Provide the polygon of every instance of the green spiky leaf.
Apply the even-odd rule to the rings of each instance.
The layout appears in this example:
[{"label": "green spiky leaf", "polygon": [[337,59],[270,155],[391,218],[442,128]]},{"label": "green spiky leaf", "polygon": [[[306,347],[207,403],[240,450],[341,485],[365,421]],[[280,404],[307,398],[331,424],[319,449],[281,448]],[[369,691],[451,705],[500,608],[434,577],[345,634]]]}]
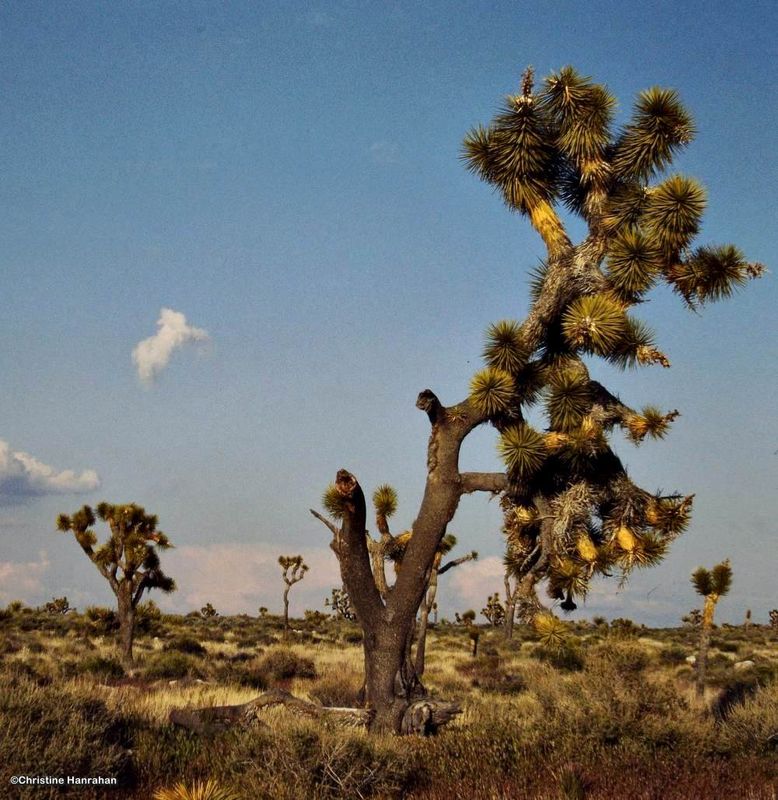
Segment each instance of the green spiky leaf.
[{"label": "green spiky leaf", "polygon": [[645,323],[627,315],[623,334],[618,343],[608,355],[608,360],[622,368],[635,367],[644,362],[642,355],[651,352],[658,353],[655,348],[654,334]]},{"label": "green spiky leaf", "polygon": [[502,320],[490,325],[487,331],[483,357],[489,366],[514,375],[526,364],[528,354],[523,342],[519,323],[512,320]]},{"label": "green spiky leaf", "polygon": [[747,262],[742,252],[733,245],[699,247],[685,260],[673,266],[668,275],[668,279],[676,290],[691,304],[697,304],[716,301],[731,296],[735,290],[745,284],[749,278],[756,277],[762,273],[764,268],[760,265]]},{"label": "green spiky leaf", "polygon": [[550,389],[547,400],[546,406],[551,428],[558,431],[568,431],[579,426],[583,417],[588,411],[591,405],[591,395],[587,378],[578,371],[570,370],[563,370],[554,375],[550,382]]},{"label": "green spiky leaf", "polygon": [[330,516],[337,520],[342,519],[345,512],[345,508],[346,500],[334,484],[330,484],[323,493],[321,501],[322,505]]},{"label": "green spiky leaf", "polygon": [[540,468],[547,454],[543,436],[528,425],[523,423],[506,429],[502,434],[498,443],[498,452],[509,469],[520,476],[525,477],[531,475]]},{"label": "green spiky leaf", "polygon": [[508,409],[514,398],[514,380],[511,375],[504,371],[493,367],[487,367],[474,375],[470,383],[470,397],[473,402],[480,412],[488,416],[493,416]]},{"label": "green spiky leaf", "polygon": [[733,574],[729,561],[726,560],[713,567],[711,571],[711,579],[713,591],[720,596],[726,595],[730,591]]},{"label": "green spiky leaf", "polygon": [[708,596],[713,590],[713,584],[711,572],[703,567],[698,567],[692,575],[691,580],[696,592],[702,596]]},{"label": "green spiky leaf", "polygon": [[374,491],[372,500],[376,513],[388,518],[392,516],[397,510],[398,500],[396,491],[391,485],[383,484]]},{"label": "green spiky leaf", "polygon": [[643,218],[647,229],[653,239],[663,250],[666,257],[672,257],[689,244],[698,231],[706,204],[706,192],[700,183],[693,179],[682,175],[673,175],[650,190]]},{"label": "green spiky leaf", "polygon": [[608,355],[616,349],[625,332],[626,326],[626,317],[622,306],[612,298],[604,294],[596,294],[579,297],[569,305],[563,316],[562,323],[562,330],[569,344],[600,355]]},{"label": "green spiky leaf", "polygon": [[668,165],[677,151],[691,141],[694,135],[694,126],[690,115],[684,108],[675,90],[654,87],[640,93],[636,102],[630,124],[626,126],[616,145],[612,161],[614,173],[619,177],[631,177],[645,179]]},{"label": "green spiky leaf", "polygon": [[609,196],[604,209],[603,222],[605,229],[612,233],[627,229],[638,228],[648,203],[648,191],[645,185],[636,181],[629,181],[617,187]]},{"label": "green spiky leaf", "polygon": [[651,239],[639,230],[635,228],[624,230],[612,240],[609,246],[607,259],[608,277],[615,288],[622,296],[632,299],[641,295],[651,287],[659,274],[664,261],[661,250],[652,243]]}]

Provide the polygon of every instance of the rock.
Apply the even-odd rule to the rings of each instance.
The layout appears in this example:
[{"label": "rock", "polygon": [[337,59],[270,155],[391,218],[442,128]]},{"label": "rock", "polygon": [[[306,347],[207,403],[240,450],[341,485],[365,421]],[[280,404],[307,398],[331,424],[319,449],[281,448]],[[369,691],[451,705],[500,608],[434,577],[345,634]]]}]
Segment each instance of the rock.
[{"label": "rock", "polygon": [[685,660],[686,662],[687,663],[691,665],[695,665],[697,660],[696,656],[694,655],[689,655],[691,656],[687,656]]},{"label": "rock", "polygon": [[744,671],[752,668],[755,666],[755,662],[752,660],[743,660],[745,661],[736,662],[734,665],[734,670],[737,672]]}]

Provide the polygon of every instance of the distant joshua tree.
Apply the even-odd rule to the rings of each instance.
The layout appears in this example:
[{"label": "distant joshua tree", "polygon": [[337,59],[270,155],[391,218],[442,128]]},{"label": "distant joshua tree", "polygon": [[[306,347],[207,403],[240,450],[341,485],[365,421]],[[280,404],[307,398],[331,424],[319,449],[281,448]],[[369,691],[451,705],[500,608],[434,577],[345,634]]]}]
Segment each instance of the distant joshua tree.
[{"label": "distant joshua tree", "polygon": [[750,630],[752,622],[752,613],[751,609],[747,609],[745,616],[743,627],[744,627],[746,633],[748,633]]},{"label": "distant joshua tree", "polygon": [[704,598],[699,648],[697,659],[697,682],[696,689],[698,696],[704,695],[707,660],[715,609],[720,598],[728,593],[731,587],[732,577],[732,570],[728,559],[714,566],[710,571],[700,566],[693,574],[691,580],[696,592]]},{"label": "distant joshua tree", "polygon": [[218,616],[218,613],[210,602],[207,602],[200,610],[200,615],[205,619],[210,619]]},{"label": "distant joshua tree", "polygon": [[172,546],[165,534],[157,529],[157,517],[146,513],[144,508],[134,504],[114,505],[103,502],[96,507],[97,516],[109,526],[110,535],[106,542],[94,549],[98,539],[92,527],[96,520],[95,512],[87,504],[71,516],[60,514],[57,519],[57,529],[63,532],[72,532],[82,549],[108,583],[117,599],[120,643],[122,658],[126,665],[132,665],[136,609],[144,592],[155,588],[167,593],[175,590],[175,582],[162,571],[157,550],[167,549]]},{"label": "distant joshua tree", "polygon": [[333,588],[329,599],[325,599],[325,607],[330,607],[335,617],[352,621],[356,620],[356,615],[345,588]]},{"label": "distant joshua tree", "polygon": [[505,609],[500,600],[499,595],[496,591],[493,595],[488,598],[486,606],[481,612],[489,622],[492,627],[497,627],[503,624],[505,617]]},{"label": "distant joshua tree", "polygon": [[259,618],[263,619],[267,616],[269,609],[267,608],[268,607],[260,606],[258,610]]},{"label": "distant joshua tree", "polygon": [[58,615],[64,615],[73,610],[69,605],[67,597],[63,597],[59,598],[54,598],[45,604],[46,613]]},{"label": "distant joshua tree", "polygon": [[282,576],[285,586],[283,595],[284,609],[284,638],[288,640],[289,632],[289,593],[292,585],[302,580],[309,567],[305,564],[302,555],[295,555],[293,556],[279,556],[278,562],[282,569]]},{"label": "distant joshua tree", "polygon": [[476,616],[476,612],[471,609],[462,613],[461,615],[457,612],[455,612],[455,620],[456,624],[468,626],[473,624],[475,620]]},{"label": "distant joshua tree", "polygon": [[774,630],[778,630],[778,609],[774,609],[769,612],[770,627]]},{"label": "distant joshua tree", "polygon": [[681,621],[687,626],[697,628],[702,624],[702,612],[698,609],[692,609],[687,615],[683,616]]}]

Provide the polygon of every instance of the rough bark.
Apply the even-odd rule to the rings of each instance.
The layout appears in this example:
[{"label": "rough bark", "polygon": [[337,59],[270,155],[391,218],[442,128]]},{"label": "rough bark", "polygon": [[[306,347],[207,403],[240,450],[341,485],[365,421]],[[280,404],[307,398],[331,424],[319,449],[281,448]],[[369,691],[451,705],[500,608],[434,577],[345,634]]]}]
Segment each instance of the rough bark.
[{"label": "rough bark", "polygon": [[713,594],[708,594],[705,598],[698,653],[696,665],[696,694],[700,697],[704,696],[707,668],[707,662],[715,607],[718,597]]},{"label": "rough bark", "polygon": [[284,625],[284,640],[288,642],[289,636],[289,597],[290,585],[287,585],[283,593],[284,613],[283,623]]},{"label": "rough bark", "polygon": [[132,587],[128,584],[121,584],[117,593],[117,606],[119,622],[119,639],[122,663],[126,666],[134,665],[133,649],[135,616],[135,606],[130,592]]}]

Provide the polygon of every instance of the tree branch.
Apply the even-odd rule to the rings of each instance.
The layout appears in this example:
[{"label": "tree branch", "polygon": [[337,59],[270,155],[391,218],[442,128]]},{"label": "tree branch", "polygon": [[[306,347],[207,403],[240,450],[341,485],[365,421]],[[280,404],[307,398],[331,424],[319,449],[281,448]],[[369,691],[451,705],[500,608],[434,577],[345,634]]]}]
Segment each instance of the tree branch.
[{"label": "tree branch", "polygon": [[469,561],[477,559],[477,553],[474,551],[470,553],[452,560],[443,565],[437,572],[438,576],[442,575],[447,571]]},{"label": "tree branch", "polygon": [[356,478],[345,469],[341,469],[336,476],[335,486],[345,501],[341,539],[338,555],[343,582],[360,620],[366,627],[373,627],[383,619],[384,606],[374,580],[366,540],[366,506],[364,494]]},{"label": "tree branch", "polygon": [[462,493],[470,493],[478,491],[490,492],[496,494],[504,491],[507,487],[507,477],[505,473],[466,472],[461,473]]}]

